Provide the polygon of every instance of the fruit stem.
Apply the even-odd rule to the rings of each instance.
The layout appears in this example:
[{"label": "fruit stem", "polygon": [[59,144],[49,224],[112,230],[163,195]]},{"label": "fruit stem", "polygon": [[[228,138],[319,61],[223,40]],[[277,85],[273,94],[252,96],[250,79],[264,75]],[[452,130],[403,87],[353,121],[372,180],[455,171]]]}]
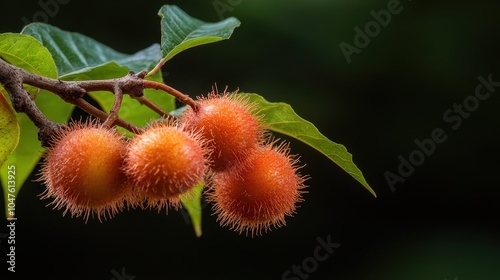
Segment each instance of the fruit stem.
[{"label": "fruit stem", "polygon": [[120,109],[122,103],[123,97],[123,93],[122,89],[118,86],[115,86],[114,92],[115,96],[115,99],[112,107],[108,116],[104,122],[103,122],[102,126],[105,127],[109,128],[110,127],[115,123],[118,118],[118,113]]},{"label": "fruit stem", "polygon": [[[73,104],[77,106],[86,112],[102,120],[106,121],[108,118],[108,114],[98,109],[91,104],[84,100],[84,99],[81,98],[74,101],[73,100]],[[142,129],[122,119],[118,118],[117,117],[115,121],[117,125],[118,125],[136,134],[141,133]]]},{"label": "fruit stem", "polygon": [[140,96],[142,97],[132,97],[142,104],[146,106],[163,117],[165,118],[168,117],[174,117],[174,116],[168,113],[160,107],[144,96]]},{"label": "fruit stem", "polygon": [[170,94],[176,98],[181,102],[185,104],[190,106],[196,113],[198,110],[198,103],[193,99],[187,95],[163,83],[147,80],[143,80],[143,84],[144,88],[151,88],[155,89],[162,90]]}]

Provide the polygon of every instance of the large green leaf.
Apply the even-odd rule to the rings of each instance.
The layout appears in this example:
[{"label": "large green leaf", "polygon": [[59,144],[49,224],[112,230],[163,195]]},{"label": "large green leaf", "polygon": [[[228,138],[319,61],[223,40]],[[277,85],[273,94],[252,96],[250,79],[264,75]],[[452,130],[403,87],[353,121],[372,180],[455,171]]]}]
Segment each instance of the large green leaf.
[{"label": "large green leaf", "polygon": [[[0,34],[0,57],[8,62],[35,74],[52,78],[57,78],[57,69],[50,53],[42,44],[32,37],[27,35],[12,33]],[[0,170],[1,181],[4,189],[7,184],[8,166],[15,166],[16,172],[16,195],[39,161],[42,154],[43,150],[38,140],[37,132],[38,130],[25,114],[17,114],[17,122],[19,123],[20,131],[19,143]],[[65,102],[56,95],[52,93],[42,90],[36,96],[35,102],[41,111],[50,119],[56,122],[66,122],[73,110],[73,106]]]},{"label": "large green leaf", "polygon": [[251,93],[247,93],[251,101],[255,103],[260,112],[262,113],[265,124],[269,130],[283,134],[299,140],[315,149],[330,159],[360,183],[371,193],[376,197],[374,190],[369,185],[366,181],[362,173],[352,160],[352,156],[343,145],[335,143],[320,133],[318,129],[313,124],[297,115],[289,104],[283,103],[273,103],[269,102],[259,95]]},{"label": "large green leaf", "polygon": [[[48,24],[36,22],[28,25],[24,27],[21,33],[31,35],[39,41],[49,50],[52,55],[57,67],[60,78],[67,77],[68,80],[81,80],[90,78],[94,79],[116,77],[124,76],[129,70],[136,72],[149,69],[153,67],[161,60],[161,53],[160,46],[156,44],[130,55],[119,52],[89,37],[79,33],[66,31]],[[94,68],[105,67],[100,72]],[[99,77],[96,73],[103,75],[103,77]]]},{"label": "large green leaf", "polygon": [[193,47],[226,39],[230,37],[234,29],[240,25],[240,21],[234,17],[230,17],[222,21],[214,23],[208,23],[192,17],[187,14],[177,6],[173,5],[163,5],[158,13],[161,18],[161,46],[163,54],[163,60],[166,61],[182,51]]},{"label": "large green leaf", "polygon": [[197,237],[200,237],[202,234],[202,228],[201,224],[202,220],[202,195],[204,186],[204,182],[200,181],[193,189],[192,193],[189,193],[189,196],[181,196],[181,200],[183,207],[185,207],[190,217],[193,228]]}]

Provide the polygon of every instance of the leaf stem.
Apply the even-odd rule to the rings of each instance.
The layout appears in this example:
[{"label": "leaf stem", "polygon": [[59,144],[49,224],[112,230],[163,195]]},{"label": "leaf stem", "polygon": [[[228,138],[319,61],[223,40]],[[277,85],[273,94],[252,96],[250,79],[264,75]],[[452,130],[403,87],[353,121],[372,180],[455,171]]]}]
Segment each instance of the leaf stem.
[{"label": "leaf stem", "polygon": [[146,74],[145,78],[152,76],[160,70],[162,70],[161,69],[168,59],[165,57],[159,61],[159,62],[150,72]]}]

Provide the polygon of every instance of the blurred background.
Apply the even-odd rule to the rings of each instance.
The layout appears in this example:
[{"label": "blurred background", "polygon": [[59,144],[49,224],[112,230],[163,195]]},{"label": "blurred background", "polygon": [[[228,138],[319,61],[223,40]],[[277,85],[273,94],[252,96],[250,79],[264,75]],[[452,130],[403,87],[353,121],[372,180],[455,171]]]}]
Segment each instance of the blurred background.
[{"label": "blurred background", "polygon": [[[159,10],[163,4],[175,4],[194,17],[211,22],[234,16],[242,22],[229,40],[190,49],[174,57],[163,68],[166,83],[192,96],[208,93],[215,83],[221,88],[259,93],[270,101],[289,103],[299,115],[315,124],[322,133],[335,142],[344,144],[378,196],[374,197],[339,167],[305,144],[290,139],[292,152],[301,155],[304,173],[310,174],[308,191],[295,216],[287,219],[287,226],[252,239],[219,226],[209,206],[203,210],[203,236],[197,238],[183,212],[127,211],[104,223],[64,217],[38,198],[44,187],[35,183],[23,186],[17,199],[16,256],[17,276],[30,273],[41,279],[193,279],[204,276],[213,279],[427,279],[437,280],[500,279],[500,182],[498,178],[500,86],[493,88],[489,97],[474,103],[474,95],[479,76],[500,82],[500,65],[497,52],[500,46],[500,3],[491,1],[320,1],[276,0],[142,1],[102,1],[60,0],[55,15],[37,19],[67,30],[82,33],[124,53],[133,53],[160,41]],[[414,140],[430,138],[435,128],[443,129],[446,138],[407,178],[390,186],[384,173],[398,174],[400,159],[419,149]],[[17,32],[41,10],[41,1],[3,1],[0,32]],[[321,239],[340,244],[323,262],[312,259]],[[383,25],[374,23],[381,10],[393,12]],[[7,250],[4,238],[1,244],[3,261]],[[454,111],[465,102],[463,114]]]}]

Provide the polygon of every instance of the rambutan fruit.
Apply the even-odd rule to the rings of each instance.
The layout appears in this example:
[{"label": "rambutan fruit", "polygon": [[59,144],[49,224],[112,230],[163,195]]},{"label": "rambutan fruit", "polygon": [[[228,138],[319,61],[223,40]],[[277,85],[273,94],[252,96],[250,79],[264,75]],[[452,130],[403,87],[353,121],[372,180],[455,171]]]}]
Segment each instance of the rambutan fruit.
[{"label": "rambutan fruit", "polygon": [[244,231],[252,235],[261,235],[262,231],[266,232],[272,227],[277,228],[285,225],[285,217],[294,215],[296,208],[296,204],[302,200],[304,182],[307,178],[299,174],[298,158],[290,155],[288,145],[282,144],[275,147],[270,143],[253,150],[244,161],[228,170],[223,172],[219,172],[214,175],[213,183],[207,194],[207,199],[213,203],[214,213],[222,226],[228,226],[241,234]]},{"label": "rambutan fruit", "polygon": [[180,122],[185,125],[188,129],[196,130],[200,130],[203,136],[209,140],[207,143],[212,152],[210,159],[212,163],[211,168],[215,171],[221,171],[226,169],[242,160],[255,148],[261,143],[264,138],[264,130],[259,117],[254,107],[247,98],[234,93],[230,94],[226,93],[220,94],[213,92],[206,97],[199,97],[197,100],[199,106],[196,112],[190,107],[182,114]]},{"label": "rambutan fruit", "polygon": [[206,177],[208,166],[208,156],[210,152],[205,148],[203,139],[200,134],[186,129],[173,120],[161,123],[155,122],[146,128],[144,132],[134,137],[129,144],[125,158],[125,165],[124,169],[134,186],[134,193],[138,199],[146,201],[148,207],[160,210],[164,207],[168,210],[171,206],[176,209],[180,207],[180,194],[188,196],[191,189]]},{"label": "rambutan fruit", "polygon": [[126,141],[116,130],[102,127],[95,121],[88,121],[84,123],[78,122],[70,122],[68,126],[54,135],[51,146],[45,153],[39,180],[45,183],[47,187],[41,197],[44,199],[49,198],[54,198],[52,203],[56,209],[65,208],[63,216],[69,211],[74,217],[83,216],[86,222],[90,216],[97,215],[98,219],[112,217],[123,207],[126,196],[130,194],[131,186],[127,181],[122,169],[123,163],[123,155],[126,149]]}]

